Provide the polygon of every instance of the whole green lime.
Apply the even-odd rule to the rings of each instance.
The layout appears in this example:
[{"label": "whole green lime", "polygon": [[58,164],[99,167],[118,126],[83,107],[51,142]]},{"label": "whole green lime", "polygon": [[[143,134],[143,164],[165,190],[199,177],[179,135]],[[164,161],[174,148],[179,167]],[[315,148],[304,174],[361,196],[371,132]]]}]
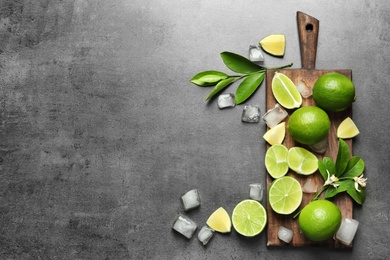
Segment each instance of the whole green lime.
[{"label": "whole green lime", "polygon": [[288,131],[294,140],[300,143],[309,145],[317,143],[322,140],[326,137],[329,131],[331,123],[329,117],[325,111],[315,106],[306,106],[300,108],[293,112],[289,118],[287,127]]},{"label": "whole green lime", "polygon": [[312,92],[312,96],[317,106],[318,106],[327,111],[334,112],[342,111],[350,107],[356,98],[355,91],[355,87],[353,83],[349,78],[342,74],[335,72],[331,72],[322,75],[317,79],[313,87]]},{"label": "whole green lime", "polygon": [[340,227],[342,219],[342,215],[340,210],[337,205],[332,202],[328,200],[323,199],[319,199],[311,202],[304,207],[300,213],[298,220],[299,227],[303,234],[309,239],[313,241],[322,241],[328,239],[334,235]]}]

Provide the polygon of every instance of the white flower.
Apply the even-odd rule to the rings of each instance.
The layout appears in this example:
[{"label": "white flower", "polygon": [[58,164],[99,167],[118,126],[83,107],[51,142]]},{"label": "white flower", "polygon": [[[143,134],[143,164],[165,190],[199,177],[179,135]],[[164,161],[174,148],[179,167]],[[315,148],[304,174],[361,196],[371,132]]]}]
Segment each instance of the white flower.
[{"label": "white flower", "polygon": [[355,189],[359,192],[361,192],[361,190],[359,190],[359,184],[362,187],[366,187],[367,178],[363,178],[364,175],[362,174],[358,177],[354,177],[353,179],[355,182]]},{"label": "white flower", "polygon": [[336,188],[340,185],[335,182],[339,181],[339,179],[334,175],[330,176],[330,174],[328,170],[326,170],[328,175],[328,177],[324,185],[324,186],[328,185],[332,185],[335,189]]}]

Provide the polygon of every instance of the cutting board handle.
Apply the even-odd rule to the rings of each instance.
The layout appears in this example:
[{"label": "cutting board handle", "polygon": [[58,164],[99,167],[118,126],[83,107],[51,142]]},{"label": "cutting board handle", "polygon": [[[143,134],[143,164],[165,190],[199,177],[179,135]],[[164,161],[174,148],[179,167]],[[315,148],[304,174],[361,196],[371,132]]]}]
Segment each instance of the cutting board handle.
[{"label": "cutting board handle", "polygon": [[315,68],[316,57],[318,38],[319,24],[319,20],[302,12],[298,11],[297,14],[297,18],[299,38],[301,58],[301,62],[302,68],[311,69]]}]

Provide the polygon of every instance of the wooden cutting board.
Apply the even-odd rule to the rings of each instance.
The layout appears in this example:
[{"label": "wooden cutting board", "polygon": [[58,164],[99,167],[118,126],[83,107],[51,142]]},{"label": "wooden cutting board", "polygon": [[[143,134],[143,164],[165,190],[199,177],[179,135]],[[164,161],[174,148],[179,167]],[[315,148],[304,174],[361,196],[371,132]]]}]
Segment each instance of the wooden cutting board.
[{"label": "wooden cutting board", "polygon": [[[301,79],[306,83],[308,87],[312,88],[318,77],[325,73],[332,72],[338,72],[352,79],[352,71],[348,69],[336,70],[319,70],[315,69],[316,54],[318,38],[319,25],[319,21],[315,18],[301,12],[297,12],[297,18],[299,38],[301,55],[302,69],[291,69],[271,70],[267,71],[266,78],[266,110],[273,108],[277,102],[273,96],[271,87],[274,74],[277,71],[282,73],[289,77],[296,85]],[[335,240],[331,239],[321,242],[314,242],[307,239],[300,233],[297,218],[293,218],[294,213],[290,215],[281,215],[274,213],[267,200],[267,212],[268,216],[267,233],[267,246],[286,246],[301,247],[310,246],[340,248],[349,248],[353,245],[346,246]],[[331,120],[331,127],[328,136],[328,148],[324,154],[316,154],[320,160],[325,156],[335,160],[338,149],[338,140],[336,136],[336,130],[341,121],[347,117],[352,117],[352,107],[345,111],[334,113],[328,113]],[[340,208],[343,217],[352,218],[353,212],[353,203],[351,198],[343,192],[332,199]],[[287,244],[278,239],[277,233],[280,226],[284,226],[293,230],[294,234],[291,243]],[[287,148],[295,146],[301,146],[310,150],[309,148],[294,141],[286,129],[286,136],[283,143]],[[299,175],[290,170],[287,175],[294,177],[303,185],[308,176]],[[317,171],[311,177],[315,179],[318,188],[322,186],[324,181],[320,173]],[[304,193],[302,203],[297,211],[303,208],[311,199],[313,195]],[[302,106],[316,105],[311,96],[303,99]],[[266,179],[267,187],[267,191],[273,179],[268,173]],[[352,140],[345,140],[349,146],[352,154]],[[287,110],[289,115],[295,110]],[[288,117],[285,121],[287,126]],[[267,145],[267,149],[271,146]]]}]

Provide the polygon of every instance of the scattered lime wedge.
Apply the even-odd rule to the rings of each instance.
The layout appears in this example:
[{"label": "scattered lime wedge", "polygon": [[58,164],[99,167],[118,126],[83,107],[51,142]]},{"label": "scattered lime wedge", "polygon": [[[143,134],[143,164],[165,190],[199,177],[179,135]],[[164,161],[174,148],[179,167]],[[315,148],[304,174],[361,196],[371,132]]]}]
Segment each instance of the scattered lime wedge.
[{"label": "scattered lime wedge", "polygon": [[270,145],[278,144],[280,144],[283,142],[285,135],[285,122],[283,122],[270,129],[263,135],[263,137]]},{"label": "scattered lime wedge", "polygon": [[284,55],[285,51],[286,42],[285,37],[285,35],[281,34],[274,34],[266,37],[262,39],[259,43],[263,50],[269,54],[280,57]]},{"label": "scattered lime wedge", "polygon": [[231,231],[231,225],[232,225],[230,217],[226,210],[222,207],[220,207],[215,211],[211,214],[206,223],[209,227],[218,232],[223,233],[227,233]]},{"label": "scattered lime wedge", "polygon": [[275,72],[275,73],[272,80],[272,91],[275,98],[278,102],[279,104],[288,109],[291,109],[300,107],[302,103],[302,97],[300,93],[294,83],[285,75],[279,72]]},{"label": "scattered lime wedge", "polygon": [[288,162],[289,168],[296,172],[296,173],[304,175],[309,175],[315,172],[318,168],[318,158],[312,153],[304,148],[300,147],[293,147],[289,149],[288,156]]},{"label": "scattered lime wedge", "polygon": [[356,136],[360,133],[357,127],[350,117],[345,118],[340,124],[337,129],[337,137],[340,138],[345,139],[352,138]]},{"label": "scattered lime wedge", "polygon": [[295,179],[289,176],[284,176],[274,180],[271,184],[269,188],[268,196],[269,202],[271,207],[276,213],[286,215],[293,213],[300,205],[302,201],[302,197],[303,195],[301,186],[299,182]]},{"label": "scattered lime wedge", "polygon": [[232,216],[232,220],[234,229],[240,234],[244,236],[251,237],[258,235],[262,232],[267,222],[267,216],[266,211],[262,204],[254,200],[248,199],[244,200],[237,204],[233,211]]},{"label": "scattered lime wedge", "polygon": [[288,148],[281,144],[275,144],[270,147],[267,151],[265,157],[265,166],[267,170],[271,177],[275,178],[279,178],[287,174],[289,168],[287,160],[288,154]]}]

